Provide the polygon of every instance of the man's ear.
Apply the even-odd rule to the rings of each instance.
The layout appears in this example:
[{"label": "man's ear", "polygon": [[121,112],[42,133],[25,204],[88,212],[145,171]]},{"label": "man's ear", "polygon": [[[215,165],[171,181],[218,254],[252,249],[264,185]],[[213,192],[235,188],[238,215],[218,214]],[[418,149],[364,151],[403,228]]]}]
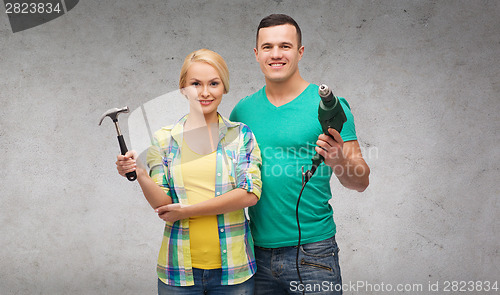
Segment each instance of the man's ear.
[{"label": "man's ear", "polygon": [[256,60],[258,61],[258,52],[257,48],[254,48],[254,52]]},{"label": "man's ear", "polygon": [[302,46],[298,49],[299,52],[300,58],[299,61],[302,57],[304,52],[305,47],[304,49],[304,46]]}]

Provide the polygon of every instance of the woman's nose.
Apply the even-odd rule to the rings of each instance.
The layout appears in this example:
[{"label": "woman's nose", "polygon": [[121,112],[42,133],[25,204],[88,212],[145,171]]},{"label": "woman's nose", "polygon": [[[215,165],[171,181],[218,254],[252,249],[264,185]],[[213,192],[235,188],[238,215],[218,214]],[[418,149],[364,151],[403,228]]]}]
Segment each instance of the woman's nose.
[{"label": "woman's nose", "polygon": [[204,98],[209,96],[210,94],[207,86],[203,86],[200,94],[202,98],[203,96]]}]

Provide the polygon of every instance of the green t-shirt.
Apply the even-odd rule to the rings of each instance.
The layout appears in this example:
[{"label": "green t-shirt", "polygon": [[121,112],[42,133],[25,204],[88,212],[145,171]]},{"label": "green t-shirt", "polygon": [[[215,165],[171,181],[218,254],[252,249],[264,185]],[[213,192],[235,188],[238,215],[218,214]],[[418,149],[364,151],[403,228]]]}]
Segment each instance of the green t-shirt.
[{"label": "green t-shirt", "polygon": [[[311,159],[315,153],[316,142],[322,130],[318,120],[318,108],[320,100],[317,85],[310,84],[300,95],[287,104],[277,107],[270,103],[265,92],[265,87],[252,95],[243,99],[236,105],[231,114],[230,120],[245,123],[253,132],[260,148],[263,162],[261,171],[262,183],[262,194],[258,203],[249,209],[251,231],[254,239],[255,245],[268,248],[273,248],[297,245],[298,233],[296,218],[296,204],[302,184],[302,177],[301,166],[305,171],[311,168]],[[306,186],[302,195],[299,207],[299,215],[301,230],[301,243],[310,243],[320,241],[333,236],[336,232],[336,228],[333,218],[333,211],[328,202],[331,197],[330,180],[332,173],[332,169],[322,163]],[[344,141],[357,140],[352,113],[347,102],[344,98],[339,99],[348,119],[344,125],[341,134]]]}]

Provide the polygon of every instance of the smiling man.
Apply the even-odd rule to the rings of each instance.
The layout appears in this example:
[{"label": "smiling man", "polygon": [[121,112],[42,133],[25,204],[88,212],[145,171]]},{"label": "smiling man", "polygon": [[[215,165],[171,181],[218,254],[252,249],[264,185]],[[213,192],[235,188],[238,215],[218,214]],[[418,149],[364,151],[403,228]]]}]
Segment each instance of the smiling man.
[{"label": "smiling man", "polygon": [[[356,135],[353,117],[348,102],[343,98],[339,98],[347,118],[341,133],[332,129],[328,130],[335,140],[323,134],[318,118],[318,106],[320,101],[318,86],[307,82],[301,77],[298,64],[304,53],[299,25],[290,17],[282,14],[273,14],[262,19],[257,31],[255,55],[265,79],[266,85],[255,93],[241,100],[231,113],[231,120],[245,123],[252,130],[261,149],[263,190],[261,198],[257,205],[249,208],[251,230],[254,239],[257,268],[255,283],[256,294],[288,294],[303,290],[315,291],[315,286],[330,286],[331,288],[316,290],[326,294],[341,294],[341,277],[338,256],[338,248],[335,238],[336,230],[332,207],[328,204],[331,197],[330,178],[334,174],[344,187],[364,192],[369,183],[369,168],[362,156]],[[296,215],[296,203],[302,184],[301,167],[309,168],[315,151],[325,157],[325,163],[320,166],[303,191],[299,212],[301,232],[301,243],[298,261],[302,281],[301,285],[296,269],[296,261],[298,238],[298,229]]]}]

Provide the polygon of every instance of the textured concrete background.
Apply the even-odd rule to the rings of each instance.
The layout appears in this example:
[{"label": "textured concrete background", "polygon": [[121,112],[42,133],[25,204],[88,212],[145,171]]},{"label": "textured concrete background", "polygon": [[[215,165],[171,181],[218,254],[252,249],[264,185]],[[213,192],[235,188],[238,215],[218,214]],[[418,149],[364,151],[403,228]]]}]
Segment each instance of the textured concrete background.
[{"label": "textured concrete background", "polygon": [[[118,148],[112,123],[108,118],[101,127],[96,126],[101,114],[109,108],[127,105],[133,110],[161,95],[176,90],[181,61],[190,51],[204,47],[217,51],[227,60],[231,73],[231,90],[225,97],[220,109],[227,117],[238,100],[263,86],[264,80],[253,54],[255,30],[261,18],[271,13],[286,13],[296,18],[304,33],[305,55],[299,66],[307,81],[332,85],[336,94],[347,98],[355,115],[359,140],[372,171],[370,187],[362,194],[342,188],[336,180],[332,180],[333,196],[344,283],[364,281],[379,287],[383,284],[422,284],[423,291],[412,294],[427,294],[429,281],[443,287],[446,281],[500,281],[499,165],[500,88],[500,1],[307,1],[107,1],[83,0],[69,13],[41,26],[13,34],[6,15],[0,15],[0,155],[3,166],[0,172],[0,294],[154,294],[156,288],[155,265],[163,226],[142,196],[137,183],[130,183],[117,174],[114,163]],[[123,133],[128,134],[127,115],[121,115]],[[182,115],[165,113],[166,124]],[[369,290],[361,289],[345,294],[370,294]],[[182,103],[172,99],[171,104],[176,106]]]}]

